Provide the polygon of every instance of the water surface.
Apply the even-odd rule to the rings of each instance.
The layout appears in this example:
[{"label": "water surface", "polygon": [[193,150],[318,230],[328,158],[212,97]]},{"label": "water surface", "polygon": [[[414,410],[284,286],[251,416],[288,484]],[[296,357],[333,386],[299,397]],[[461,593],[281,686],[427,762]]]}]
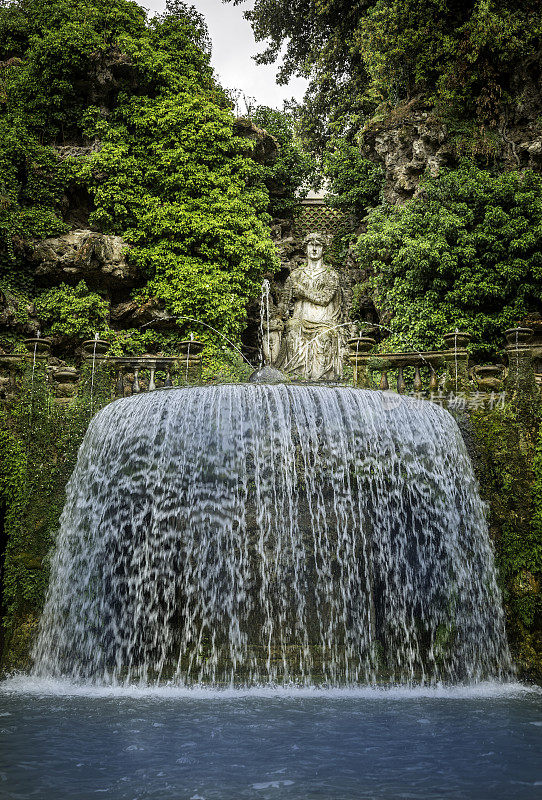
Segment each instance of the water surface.
[{"label": "water surface", "polygon": [[542,694],[519,686],[485,685],[471,688],[411,690],[278,690],[267,688],[246,690],[176,689],[101,689],[19,679],[4,683],[0,690],[0,799],[87,800],[103,797],[117,800],[224,800],[280,798],[286,800],[448,800],[529,800],[542,797]]}]

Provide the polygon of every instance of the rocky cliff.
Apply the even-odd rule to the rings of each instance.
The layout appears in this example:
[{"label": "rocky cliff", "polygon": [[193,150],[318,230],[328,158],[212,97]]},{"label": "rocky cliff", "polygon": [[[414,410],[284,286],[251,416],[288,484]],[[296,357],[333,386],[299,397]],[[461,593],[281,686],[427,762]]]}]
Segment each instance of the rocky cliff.
[{"label": "rocky cliff", "polygon": [[384,198],[391,203],[403,202],[417,195],[421,176],[428,174],[435,177],[443,168],[456,166],[462,157],[472,158],[481,166],[492,166],[502,169],[532,169],[538,172],[542,171],[542,53],[519,65],[508,91],[513,100],[502,104],[500,111],[493,119],[485,122],[456,118],[422,95],[392,106],[384,103],[360,134],[362,152],[371,160],[385,169]]}]

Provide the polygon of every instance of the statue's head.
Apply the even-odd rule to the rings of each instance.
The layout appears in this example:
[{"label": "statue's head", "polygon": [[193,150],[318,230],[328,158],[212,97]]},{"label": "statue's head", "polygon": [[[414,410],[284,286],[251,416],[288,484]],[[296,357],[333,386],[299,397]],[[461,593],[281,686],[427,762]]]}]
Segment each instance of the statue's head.
[{"label": "statue's head", "polygon": [[315,260],[321,258],[324,248],[327,243],[325,235],[319,232],[311,232],[305,238],[304,243],[308,257]]}]

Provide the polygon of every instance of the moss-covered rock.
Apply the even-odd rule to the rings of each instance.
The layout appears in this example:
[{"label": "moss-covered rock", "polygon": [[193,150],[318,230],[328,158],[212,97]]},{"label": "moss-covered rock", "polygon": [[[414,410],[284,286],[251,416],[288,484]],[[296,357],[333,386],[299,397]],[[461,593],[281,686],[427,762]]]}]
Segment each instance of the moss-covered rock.
[{"label": "moss-covered rock", "polygon": [[487,503],[490,534],[495,546],[496,560],[506,613],[508,637],[520,678],[542,682],[542,594],[541,589],[542,567],[542,508],[538,499],[542,485],[541,446],[537,429],[533,425],[533,420],[518,413],[516,408],[508,406],[503,409],[482,409],[471,414],[471,421],[476,435],[474,460],[483,499]]}]

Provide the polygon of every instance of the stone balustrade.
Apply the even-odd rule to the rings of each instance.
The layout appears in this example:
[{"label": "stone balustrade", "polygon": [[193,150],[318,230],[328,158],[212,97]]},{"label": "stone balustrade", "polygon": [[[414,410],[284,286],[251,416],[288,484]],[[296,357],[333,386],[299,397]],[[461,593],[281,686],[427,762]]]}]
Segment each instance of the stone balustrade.
[{"label": "stone balustrade", "polygon": [[364,388],[391,389],[390,372],[394,376],[392,388],[401,394],[408,392],[416,394],[433,395],[438,392],[469,394],[473,392],[492,394],[506,390],[509,397],[527,393],[537,393],[537,385],[542,385],[542,345],[530,344],[533,331],[527,328],[513,328],[504,332],[507,343],[504,352],[508,365],[500,364],[475,365],[471,363],[467,347],[471,339],[469,334],[457,330],[444,336],[446,349],[439,351],[375,353],[376,340],[370,336],[363,336],[349,340],[349,360],[352,366],[354,385]]},{"label": "stone balustrade", "polygon": [[[376,340],[368,336],[356,338],[349,340],[349,356],[353,371],[355,385],[364,388],[378,388],[382,390],[390,390],[389,374],[393,373],[396,392],[402,394],[408,391],[433,393],[439,390],[460,392],[469,390],[470,386],[468,344],[471,336],[462,332],[455,332],[444,336],[447,349],[440,351],[418,351],[391,353],[377,353],[371,352],[376,345]],[[380,377],[375,380],[375,373]]]},{"label": "stone balustrade", "polygon": [[108,355],[109,343],[100,339],[88,340],[82,344],[82,363],[79,369],[65,365],[56,366],[49,363],[51,343],[45,339],[25,340],[27,352],[18,354],[0,355],[0,400],[11,401],[17,397],[22,387],[23,376],[31,367],[37,378],[47,383],[56,402],[67,405],[85,383],[92,384],[91,392],[95,389],[93,376],[103,372],[103,367],[112,378],[106,391],[110,400],[160,388],[189,383],[200,380],[201,374],[203,343],[191,340],[181,342],[178,356],[131,356],[117,357]]},{"label": "stone balustrade", "polygon": [[[505,332],[507,344],[503,352],[508,364],[471,364],[467,347],[471,336],[462,332],[454,332],[445,336],[445,349],[438,351],[376,353],[376,340],[370,336],[363,336],[349,340],[349,361],[353,369],[353,382],[356,387],[396,391],[430,397],[444,393],[467,394],[475,392],[488,395],[506,390],[508,398],[524,394],[537,395],[542,384],[542,343],[531,344],[532,330],[527,328],[514,328]],[[26,339],[27,353],[0,355],[0,400],[9,401],[16,398],[23,384],[23,375],[33,373],[33,379],[46,381],[56,402],[67,405],[102,367],[107,367],[106,401],[157,389],[197,382],[201,377],[203,343],[189,340],[180,343],[178,356],[112,356],[108,355],[109,343],[102,340],[89,340],[82,345],[82,363],[79,369],[64,365],[55,366],[55,359],[50,359],[50,342],[46,339]]]},{"label": "stone balustrade", "polygon": [[178,383],[188,382],[193,373],[193,369],[189,368],[187,373],[185,360],[179,357],[112,357],[107,359],[107,363],[113,370],[115,376],[114,383],[114,394],[116,398],[138,394],[145,391],[153,391],[159,388],[169,388]]}]

